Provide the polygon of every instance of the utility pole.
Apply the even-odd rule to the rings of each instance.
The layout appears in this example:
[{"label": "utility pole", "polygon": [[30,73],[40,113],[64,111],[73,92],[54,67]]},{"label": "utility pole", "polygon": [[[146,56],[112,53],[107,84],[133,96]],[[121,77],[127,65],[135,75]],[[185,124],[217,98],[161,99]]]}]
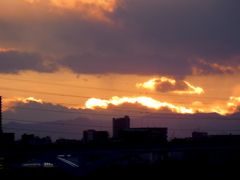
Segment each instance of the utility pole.
[{"label": "utility pole", "polygon": [[2,122],[2,96],[0,96],[0,156],[3,148],[3,137]]},{"label": "utility pole", "polygon": [[0,135],[1,137],[3,132],[2,129],[2,96],[0,96]]}]

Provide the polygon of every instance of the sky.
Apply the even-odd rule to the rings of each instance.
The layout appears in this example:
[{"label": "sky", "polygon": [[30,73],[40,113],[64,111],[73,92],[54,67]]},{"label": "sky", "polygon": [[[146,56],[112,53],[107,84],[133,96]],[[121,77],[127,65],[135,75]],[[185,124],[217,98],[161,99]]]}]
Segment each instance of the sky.
[{"label": "sky", "polygon": [[240,2],[236,1],[213,0],[95,0],[0,0],[0,95],[2,96],[3,124],[12,120],[19,121],[46,121],[75,118],[78,116],[110,120],[114,117],[128,115],[136,117],[151,113],[177,113],[181,114],[210,113],[216,113],[225,116],[239,112],[240,98],[240,23],[240,14],[239,10]]}]

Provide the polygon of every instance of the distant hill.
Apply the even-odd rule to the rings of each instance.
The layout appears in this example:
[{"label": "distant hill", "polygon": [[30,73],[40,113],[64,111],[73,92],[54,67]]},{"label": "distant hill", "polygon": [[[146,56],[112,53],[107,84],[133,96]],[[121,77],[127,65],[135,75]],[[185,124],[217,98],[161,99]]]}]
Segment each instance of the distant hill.
[{"label": "distant hill", "polygon": [[[236,113],[231,115],[226,116],[222,116],[216,113],[201,113],[191,114],[158,113],[150,114],[140,117],[130,117],[131,121],[131,127],[168,127],[168,135],[169,139],[176,137],[182,138],[183,137],[190,137],[193,131],[199,131],[208,132],[208,134],[240,134],[240,113]],[[79,117],[78,118],[66,120],[59,120],[47,122],[35,123],[28,123],[10,122],[3,125],[3,132],[14,132],[16,139],[20,139],[22,134],[35,134],[36,136],[43,137],[50,136],[54,141],[59,138],[78,139],[78,140],[82,139],[83,131],[86,130],[91,129],[109,131],[110,135],[112,134],[112,124],[111,120],[101,121],[103,120],[91,120],[87,118]]]},{"label": "distant hill", "polygon": [[110,131],[110,122],[106,123],[107,122],[97,121],[93,121],[86,118],[79,117],[75,119],[65,120],[58,120],[49,122],[33,123],[28,123],[8,122],[10,123],[3,124],[3,131],[6,132],[14,132],[15,134],[15,140],[20,139],[22,134],[26,133],[27,134],[33,134],[36,136],[43,137],[50,136],[54,141],[59,138],[76,139],[80,140],[81,138],[82,140],[83,131],[86,130],[90,129],[101,130],[105,130]]}]

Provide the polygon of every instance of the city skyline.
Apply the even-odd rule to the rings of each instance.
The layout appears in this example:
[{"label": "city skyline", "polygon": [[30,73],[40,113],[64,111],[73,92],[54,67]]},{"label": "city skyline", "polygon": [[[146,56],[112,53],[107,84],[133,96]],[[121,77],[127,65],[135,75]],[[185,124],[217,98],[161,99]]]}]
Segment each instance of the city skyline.
[{"label": "city skyline", "polygon": [[[70,120],[82,117],[82,125],[89,120],[93,122],[95,126],[101,126],[102,121],[111,121],[111,117],[122,117],[127,115],[140,121],[136,124],[140,127],[141,121],[148,121],[150,126],[165,126],[170,125],[170,129],[189,129],[193,131],[199,127],[204,130],[231,131],[236,134],[240,132],[236,125],[239,118],[240,92],[240,55],[239,36],[240,26],[238,22],[240,15],[238,8],[240,2],[228,2],[221,0],[174,0],[170,2],[166,0],[88,0],[1,0],[0,5],[0,77],[1,81],[0,93],[2,97],[3,115],[3,124],[14,122],[26,124]],[[159,121],[150,122],[158,117]],[[174,120],[179,117],[179,121]],[[222,123],[223,118],[226,122]]]}]

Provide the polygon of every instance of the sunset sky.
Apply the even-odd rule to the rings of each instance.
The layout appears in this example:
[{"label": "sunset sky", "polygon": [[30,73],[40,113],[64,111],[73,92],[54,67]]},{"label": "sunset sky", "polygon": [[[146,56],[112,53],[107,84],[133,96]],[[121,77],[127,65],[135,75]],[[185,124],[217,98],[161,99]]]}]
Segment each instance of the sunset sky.
[{"label": "sunset sky", "polygon": [[[240,1],[212,0],[95,0],[0,0],[0,94],[3,99],[3,123],[16,119],[45,121],[60,119],[67,119],[78,116],[89,117],[95,114],[104,113],[111,114],[108,118],[129,114],[133,116],[140,116],[148,112],[181,113],[208,113],[215,112],[223,116],[239,112],[240,98],[240,6]],[[38,118],[45,112],[41,110],[56,111],[72,111],[80,113],[48,113],[42,118]],[[99,119],[95,115],[93,119]]]}]

